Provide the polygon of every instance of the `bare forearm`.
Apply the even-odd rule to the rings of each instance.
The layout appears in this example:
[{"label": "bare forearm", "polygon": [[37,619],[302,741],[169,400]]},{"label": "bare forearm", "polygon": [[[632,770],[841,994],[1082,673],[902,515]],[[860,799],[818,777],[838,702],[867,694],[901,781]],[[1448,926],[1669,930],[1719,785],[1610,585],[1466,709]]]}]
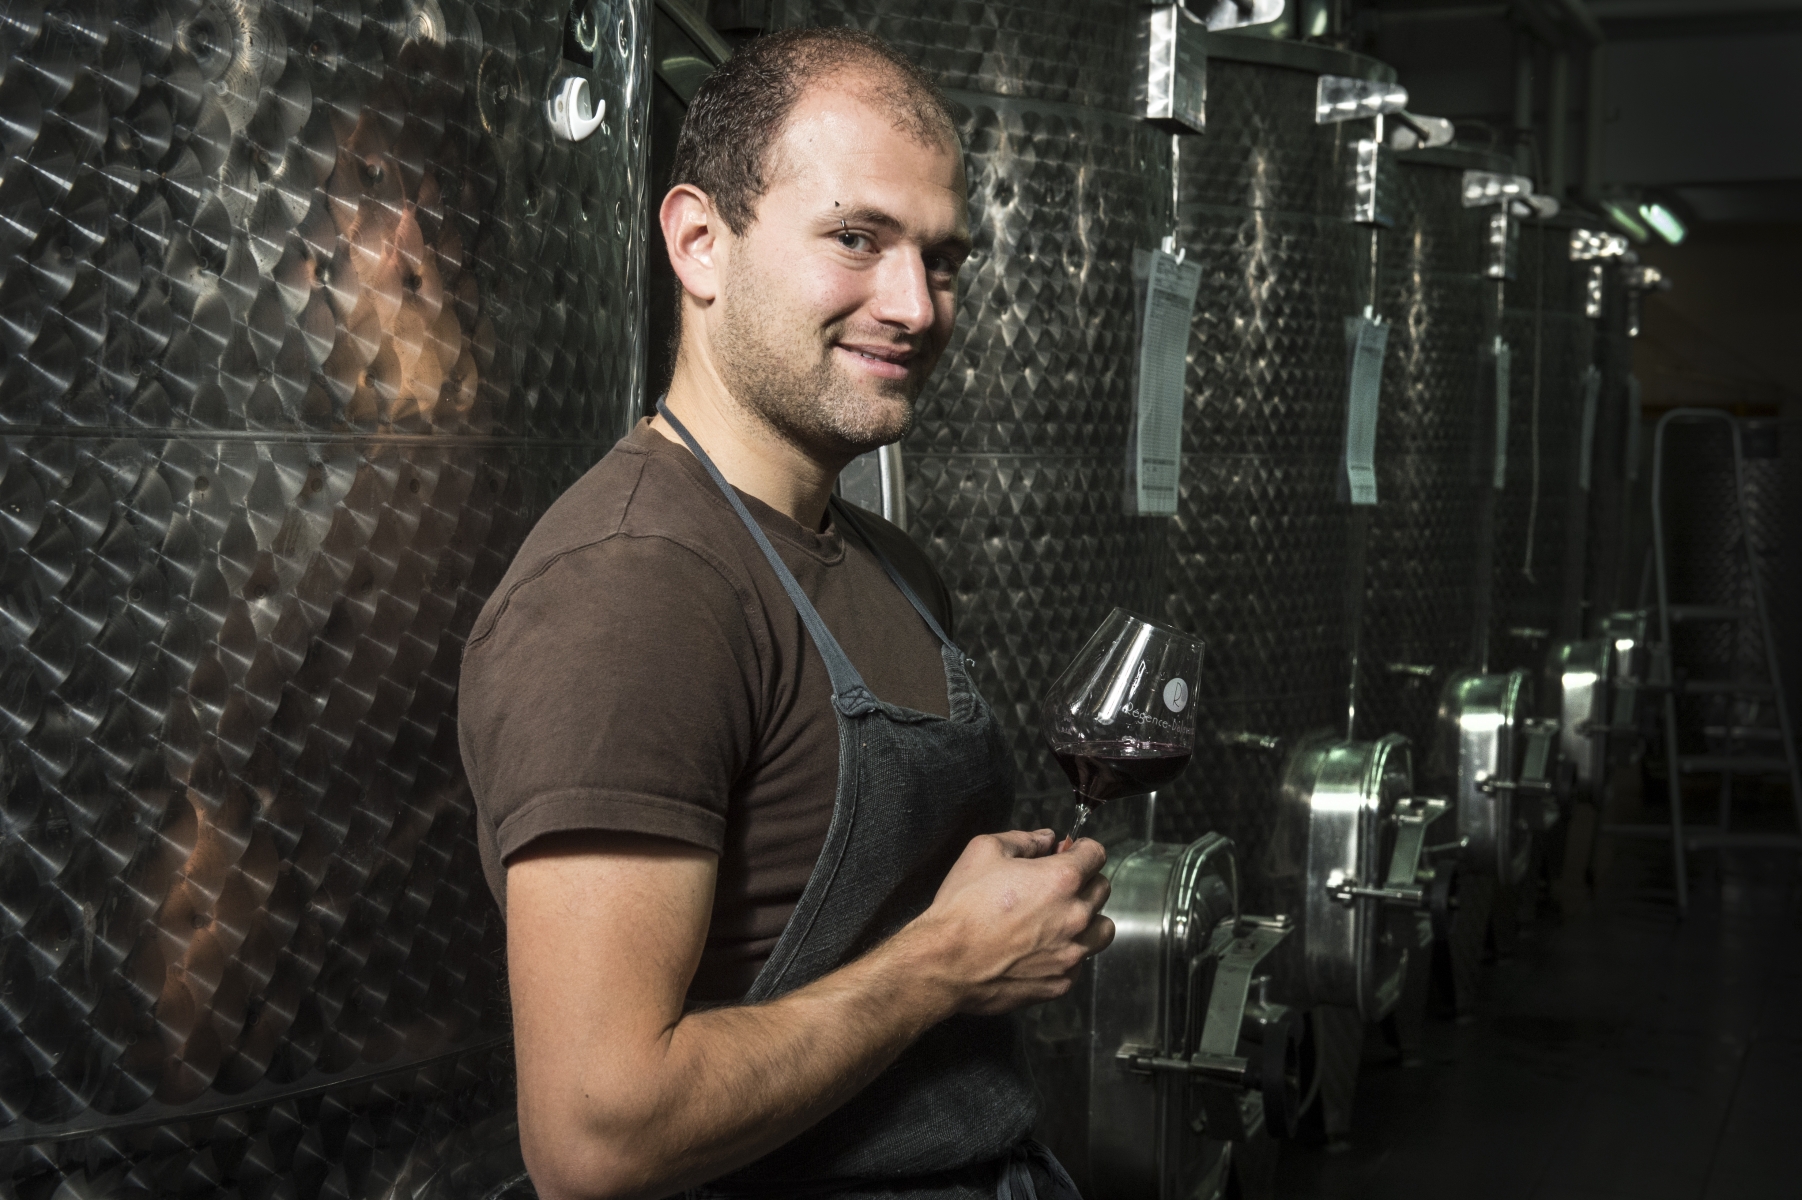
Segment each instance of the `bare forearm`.
[{"label": "bare forearm", "polygon": [[1100,848],[1085,840],[1072,853],[1048,856],[1053,834],[1045,830],[975,838],[955,863],[927,911],[866,957],[771,1003],[683,1014],[683,998],[699,962],[712,906],[716,861],[710,853],[614,834],[549,844],[509,865],[509,972],[513,997],[522,1145],[535,1185],[546,1200],[659,1197],[730,1172],[785,1143],[851,1098],[928,1028],[956,1012],[1000,1013],[1065,994],[1083,958],[1106,945],[1112,927],[1095,913],[1107,897]]},{"label": "bare forearm", "polygon": [[[583,1070],[577,1129],[538,1128],[529,1109],[522,1106],[522,1133],[540,1192],[556,1200],[605,1196],[658,1197],[740,1167],[786,1142],[844,1103],[894,1060],[921,1032],[953,1013],[959,1000],[933,960],[932,938],[911,928],[855,963],[768,1004],[715,1009],[686,1015],[670,1027],[651,1052],[625,1060],[614,1047],[600,1048]],[[556,1147],[534,1144],[555,1137]]]}]

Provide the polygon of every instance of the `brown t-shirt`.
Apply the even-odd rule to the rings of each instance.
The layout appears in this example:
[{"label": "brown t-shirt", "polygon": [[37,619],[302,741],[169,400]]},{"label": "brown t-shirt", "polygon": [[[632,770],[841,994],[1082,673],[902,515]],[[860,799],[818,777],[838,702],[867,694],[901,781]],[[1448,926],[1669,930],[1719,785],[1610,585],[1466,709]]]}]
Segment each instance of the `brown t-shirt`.
[{"label": "brown t-shirt", "polygon": [[[505,862],[533,839],[555,831],[602,830],[648,834],[696,845],[721,855],[708,941],[689,996],[695,1002],[731,1001],[746,991],[792,913],[823,845],[838,783],[838,734],[825,665],[772,568],[697,459],[642,423],[557,501],[537,524],[475,624],[464,654],[459,703],[459,742],[478,811],[478,841],[488,883],[505,909]],[[744,501],[873,692],[887,702],[946,716],[946,682],[937,641],[864,544],[831,524],[818,534],[741,492]],[[859,509],[862,524],[940,623],[949,630],[949,594],[925,557],[899,528]]]}]

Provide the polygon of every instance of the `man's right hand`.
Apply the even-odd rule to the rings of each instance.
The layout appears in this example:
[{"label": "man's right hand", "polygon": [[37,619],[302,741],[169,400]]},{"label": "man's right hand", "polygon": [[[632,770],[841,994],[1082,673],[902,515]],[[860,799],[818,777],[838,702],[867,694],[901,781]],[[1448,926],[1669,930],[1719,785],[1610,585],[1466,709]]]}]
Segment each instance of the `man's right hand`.
[{"label": "man's right hand", "polygon": [[1114,922],[1098,913],[1109,897],[1110,883],[1100,873],[1107,856],[1099,843],[1083,838],[1060,853],[1051,829],[979,836],[970,842],[941,885],[930,908],[896,937],[937,967],[941,984],[951,990],[957,1011],[996,1015],[1068,993],[1084,960],[1105,948],[1114,938]]}]

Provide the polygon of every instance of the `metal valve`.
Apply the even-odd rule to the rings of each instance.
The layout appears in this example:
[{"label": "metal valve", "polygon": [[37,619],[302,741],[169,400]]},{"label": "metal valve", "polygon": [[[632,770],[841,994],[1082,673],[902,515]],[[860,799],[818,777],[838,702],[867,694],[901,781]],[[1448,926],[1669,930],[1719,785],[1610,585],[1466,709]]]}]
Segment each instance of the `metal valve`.
[{"label": "metal valve", "polygon": [[583,140],[590,136],[605,122],[606,101],[593,102],[588,81],[579,75],[563,79],[552,99],[546,103],[547,116],[554,135],[562,140],[574,142]]}]

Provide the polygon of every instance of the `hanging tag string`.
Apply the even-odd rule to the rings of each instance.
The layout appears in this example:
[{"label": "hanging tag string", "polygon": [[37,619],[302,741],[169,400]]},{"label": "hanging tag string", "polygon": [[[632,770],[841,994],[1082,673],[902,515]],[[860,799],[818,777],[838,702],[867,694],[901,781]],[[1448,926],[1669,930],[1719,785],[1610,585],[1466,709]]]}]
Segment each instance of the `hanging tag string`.
[{"label": "hanging tag string", "polygon": [[1536,276],[1533,375],[1530,422],[1531,442],[1531,490],[1522,573],[1529,582],[1536,583],[1533,566],[1537,516],[1540,498],[1541,456],[1540,437],[1540,412],[1544,282],[1546,271],[1543,253],[1543,229],[1540,246],[1534,257],[1538,267]]}]

